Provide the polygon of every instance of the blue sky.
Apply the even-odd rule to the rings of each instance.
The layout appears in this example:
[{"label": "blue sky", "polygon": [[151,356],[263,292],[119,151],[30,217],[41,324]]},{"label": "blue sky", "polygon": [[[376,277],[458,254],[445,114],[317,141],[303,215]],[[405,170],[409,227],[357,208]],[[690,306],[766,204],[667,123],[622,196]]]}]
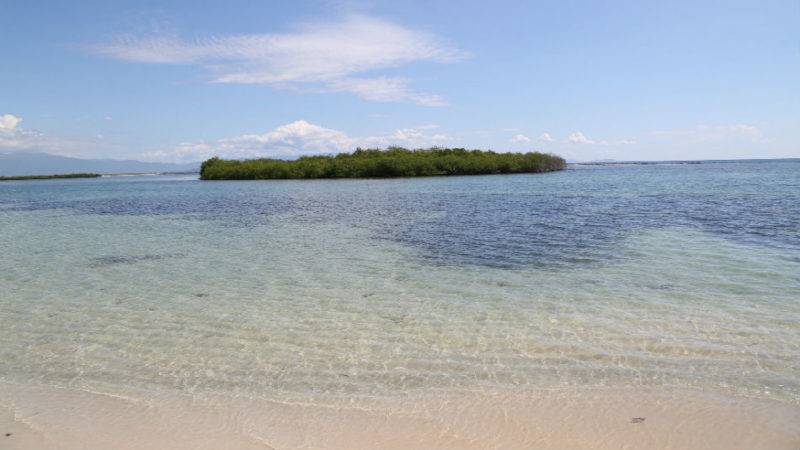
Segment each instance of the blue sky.
[{"label": "blue sky", "polygon": [[289,158],[304,154],[350,151],[358,146],[460,146],[508,151],[538,150],[557,153],[575,160],[608,159],[641,160],[770,157],[800,157],[800,2],[794,1],[662,2],[634,1],[618,2],[429,2],[258,2],[254,1],[196,2],[40,2],[10,1],[3,4],[0,24],[0,150],[43,151],[74,156],[186,162],[218,155],[230,157],[276,156]]}]

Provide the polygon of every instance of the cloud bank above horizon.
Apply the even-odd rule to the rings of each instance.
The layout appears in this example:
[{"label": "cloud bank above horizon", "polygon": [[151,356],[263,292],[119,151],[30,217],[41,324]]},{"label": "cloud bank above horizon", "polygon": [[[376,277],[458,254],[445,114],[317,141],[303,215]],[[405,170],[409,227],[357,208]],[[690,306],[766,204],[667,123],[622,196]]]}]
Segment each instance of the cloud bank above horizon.
[{"label": "cloud bank above horizon", "polygon": [[249,134],[220,139],[210,143],[202,141],[184,142],[170,149],[149,151],[143,155],[146,159],[154,161],[185,162],[202,160],[214,156],[239,159],[263,157],[292,159],[300,156],[350,152],[359,147],[366,148],[385,148],[391,146],[400,146],[412,148],[429,147],[448,143],[452,138],[444,134],[435,132],[437,125],[424,125],[396,130],[390,134],[375,136],[353,137],[341,131],[310,123],[304,120],[297,120],[261,134]]},{"label": "cloud bank above horizon", "polygon": [[[469,143],[469,133],[444,131],[438,124],[425,124],[396,129],[389,133],[359,136],[299,119],[276,127],[266,132],[245,134],[208,141],[204,140],[185,141],[173,146],[142,151],[136,158],[143,161],[183,163],[200,161],[215,156],[238,159],[263,157],[289,159],[310,155],[351,152],[357,148],[386,148],[392,146],[411,148],[427,148],[438,146],[477,148]],[[745,150],[748,146],[770,141],[758,127],[746,124],[715,125],[701,125],[688,129],[658,130],[647,133],[641,137],[612,140],[592,138],[580,131],[571,132],[560,138],[549,132],[541,132],[535,140],[519,132],[508,139],[508,147],[500,148],[489,146],[483,148],[498,151],[540,151],[558,154],[571,160],[580,161],[604,159],[644,160],[653,158],[627,156],[643,145],[649,147],[667,147],[684,152],[678,159],[692,159],[692,149],[699,144],[711,150],[725,151],[733,146]],[[105,157],[104,150],[108,144],[103,142],[102,135],[91,139],[78,139],[50,134],[21,127],[24,118],[7,113],[0,115],[0,150],[44,152],[66,156]]]}]

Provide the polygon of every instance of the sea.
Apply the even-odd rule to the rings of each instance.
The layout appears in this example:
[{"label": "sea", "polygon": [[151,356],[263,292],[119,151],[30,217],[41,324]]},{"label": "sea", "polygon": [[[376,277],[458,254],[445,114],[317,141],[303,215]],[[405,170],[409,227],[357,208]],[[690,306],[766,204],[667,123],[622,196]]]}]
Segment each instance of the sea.
[{"label": "sea", "polygon": [[0,382],[20,385],[65,388],[122,395],[131,391],[335,403],[431,392],[505,392],[530,389],[686,389],[800,405],[800,159],[656,163],[572,164],[565,171],[543,174],[341,180],[200,181],[196,174],[0,182]]}]

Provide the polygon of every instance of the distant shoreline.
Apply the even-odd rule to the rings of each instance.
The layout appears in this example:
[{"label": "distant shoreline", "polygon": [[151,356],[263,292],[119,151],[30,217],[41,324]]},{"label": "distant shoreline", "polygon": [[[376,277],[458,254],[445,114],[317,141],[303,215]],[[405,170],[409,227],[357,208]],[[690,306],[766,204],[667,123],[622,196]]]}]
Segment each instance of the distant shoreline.
[{"label": "distant shoreline", "polygon": [[411,150],[393,147],[386,150],[372,149],[358,149],[352,153],[341,153],[334,156],[303,156],[296,160],[261,159],[245,160],[225,160],[214,157],[202,163],[200,173],[200,180],[254,180],[287,179],[384,178],[471,175],[538,173],[564,170],[567,164],[563,158],[555,155],[536,152],[524,153],[496,153],[491,151],[435,148],[423,150]]},{"label": "distant shoreline", "polygon": [[190,175],[196,175],[200,172],[194,171],[188,171],[184,172],[154,172],[132,173],[86,173],[64,174],[40,175],[1,176],[0,181],[14,181],[37,180],[62,179],[91,178],[137,177],[152,176]]},{"label": "distant shoreline", "polygon": [[68,174],[38,175],[12,176],[0,176],[0,181],[10,181],[33,180],[64,179],[83,178],[97,178],[102,176],[101,174],[93,173],[70,173]]},{"label": "distant shoreline", "polygon": [[200,173],[197,171],[181,171],[179,172],[137,172],[115,173],[109,173],[100,175],[103,177],[122,177],[145,176],[158,176],[181,175],[194,175]]},{"label": "distant shoreline", "polygon": [[630,165],[691,165],[721,163],[760,163],[783,162],[800,162],[800,158],[754,158],[752,159],[746,158],[744,159],[719,159],[697,160],[655,160],[651,161],[621,160],[576,161],[568,161],[569,165],[607,166]]}]

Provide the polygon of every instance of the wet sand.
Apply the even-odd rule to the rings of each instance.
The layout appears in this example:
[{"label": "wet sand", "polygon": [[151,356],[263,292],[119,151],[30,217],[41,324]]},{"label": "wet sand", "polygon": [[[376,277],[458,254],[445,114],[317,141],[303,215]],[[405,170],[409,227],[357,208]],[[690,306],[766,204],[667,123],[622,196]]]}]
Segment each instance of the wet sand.
[{"label": "wet sand", "polygon": [[50,449],[385,449],[427,448],[432,449],[701,449],[796,449],[800,447],[800,406],[776,401],[726,397],[693,390],[607,389],[491,393],[468,392],[433,394],[360,401],[347,405],[205,396],[201,399],[171,394],[133,393],[122,395],[67,389],[0,383],[0,448],[29,450]]}]

